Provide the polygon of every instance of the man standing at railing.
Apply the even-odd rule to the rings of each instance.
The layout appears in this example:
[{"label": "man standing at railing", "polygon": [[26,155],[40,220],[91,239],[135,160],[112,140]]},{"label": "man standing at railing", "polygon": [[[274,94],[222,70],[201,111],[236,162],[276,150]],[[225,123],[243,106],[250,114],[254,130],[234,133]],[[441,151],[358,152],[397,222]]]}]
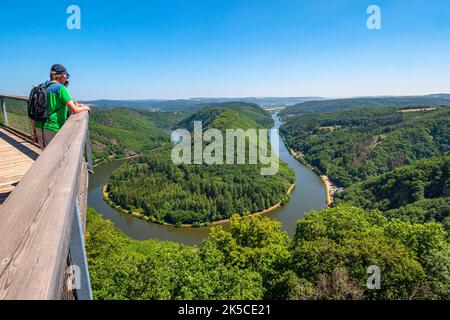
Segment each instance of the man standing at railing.
[{"label": "man standing at railing", "polygon": [[44,149],[63,126],[67,120],[68,114],[68,110],[73,114],[86,111],[90,112],[90,108],[84,104],[79,104],[73,100],[67,88],[68,81],[70,76],[66,68],[59,64],[57,64],[52,66],[50,73],[50,81],[45,82],[45,86],[47,90],[47,121],[35,121],[35,135],[40,146]]}]

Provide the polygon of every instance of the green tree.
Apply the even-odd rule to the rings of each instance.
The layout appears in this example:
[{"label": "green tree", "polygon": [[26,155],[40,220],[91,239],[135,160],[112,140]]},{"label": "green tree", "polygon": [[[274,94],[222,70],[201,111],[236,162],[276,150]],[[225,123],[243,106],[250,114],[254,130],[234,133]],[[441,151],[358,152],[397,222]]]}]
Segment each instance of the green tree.
[{"label": "green tree", "polygon": [[213,228],[210,235],[204,242],[202,248],[202,254],[204,257],[215,256],[225,264],[247,270],[258,272],[261,276],[265,285],[266,293],[265,297],[274,299],[282,297],[285,293],[281,288],[284,286],[280,280],[289,265],[291,256],[290,249],[291,241],[287,233],[281,231],[281,223],[267,218],[253,217],[241,217],[235,214],[231,219],[229,229],[225,229],[221,227]]},{"label": "green tree", "polygon": [[[448,268],[449,248],[445,240],[445,230],[436,224],[414,225],[396,220],[390,221],[377,211],[370,212],[347,205],[341,205],[336,207],[309,214],[298,223],[293,251],[293,267],[299,278],[304,279],[311,283],[317,284],[321,276],[332,276],[336,269],[344,270],[355,284],[365,291],[366,297],[388,299],[433,298],[445,298],[448,294]],[[382,291],[370,291],[365,288],[367,277],[367,268],[372,265],[380,266],[382,274]]]},{"label": "green tree", "polygon": [[150,241],[134,241],[124,235],[109,221],[104,220],[93,210],[89,208],[86,243],[86,247],[90,269],[91,283],[95,299],[119,300],[130,299],[135,300],[148,299],[152,300],[195,299],[231,299],[236,300],[259,299],[263,297],[264,289],[261,275],[254,271],[226,265],[219,259],[211,255],[206,258],[202,256],[197,248],[168,242]]}]

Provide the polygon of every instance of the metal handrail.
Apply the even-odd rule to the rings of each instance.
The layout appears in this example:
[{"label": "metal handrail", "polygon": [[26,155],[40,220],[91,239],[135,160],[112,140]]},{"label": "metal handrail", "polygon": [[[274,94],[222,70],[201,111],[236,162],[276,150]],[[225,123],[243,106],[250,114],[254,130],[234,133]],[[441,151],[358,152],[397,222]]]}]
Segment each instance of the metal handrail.
[{"label": "metal handrail", "polygon": [[28,97],[23,96],[9,95],[0,93],[0,98],[4,98],[17,100],[24,101],[28,101]]},{"label": "metal handrail", "polygon": [[[2,110],[4,120],[2,125],[9,131],[29,141],[30,142],[35,143],[36,141],[35,137],[34,137],[32,132],[30,133],[27,133],[20,130],[10,125],[9,120],[7,108],[7,101],[8,99],[12,100],[16,100],[26,102],[28,102],[28,97],[10,95],[0,94],[0,106]],[[31,132],[32,128],[31,120],[28,119],[28,123],[30,130]]]}]

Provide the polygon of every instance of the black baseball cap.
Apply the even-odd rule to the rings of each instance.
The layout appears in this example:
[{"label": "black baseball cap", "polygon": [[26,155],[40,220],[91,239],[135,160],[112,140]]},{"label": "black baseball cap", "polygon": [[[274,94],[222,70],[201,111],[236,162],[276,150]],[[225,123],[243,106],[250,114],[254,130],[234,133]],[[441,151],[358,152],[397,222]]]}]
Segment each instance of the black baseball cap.
[{"label": "black baseball cap", "polygon": [[70,76],[68,72],[67,73],[67,69],[62,65],[60,64],[56,64],[52,66],[51,71],[52,72],[54,72],[59,75],[64,74],[68,74],[66,75]]}]

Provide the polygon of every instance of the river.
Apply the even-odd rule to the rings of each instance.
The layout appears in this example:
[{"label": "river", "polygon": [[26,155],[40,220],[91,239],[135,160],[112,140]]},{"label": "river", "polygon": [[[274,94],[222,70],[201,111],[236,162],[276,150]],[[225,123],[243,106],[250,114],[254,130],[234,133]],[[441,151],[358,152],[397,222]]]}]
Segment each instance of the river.
[{"label": "river", "polygon": [[[137,240],[157,239],[164,241],[172,241],[192,245],[199,245],[205,237],[206,238],[210,231],[210,227],[196,228],[177,228],[170,226],[165,226],[154,224],[150,224],[146,222],[121,213],[110,207],[104,200],[102,194],[102,188],[108,181],[112,172],[121,166],[127,160],[119,160],[95,168],[95,174],[90,176],[88,200],[88,205],[103,215],[104,218],[112,221],[121,230],[130,237]],[[280,141],[280,157],[284,161],[295,171],[296,177],[296,187],[292,193],[290,201],[284,206],[270,212],[265,215],[271,218],[282,222],[282,228],[292,236],[294,235],[297,221],[303,217],[308,211],[324,208],[326,205],[326,193],[324,185],[322,181],[314,172],[291,156],[283,141]],[[274,114],[275,128],[279,128],[281,124],[279,117]]]}]

